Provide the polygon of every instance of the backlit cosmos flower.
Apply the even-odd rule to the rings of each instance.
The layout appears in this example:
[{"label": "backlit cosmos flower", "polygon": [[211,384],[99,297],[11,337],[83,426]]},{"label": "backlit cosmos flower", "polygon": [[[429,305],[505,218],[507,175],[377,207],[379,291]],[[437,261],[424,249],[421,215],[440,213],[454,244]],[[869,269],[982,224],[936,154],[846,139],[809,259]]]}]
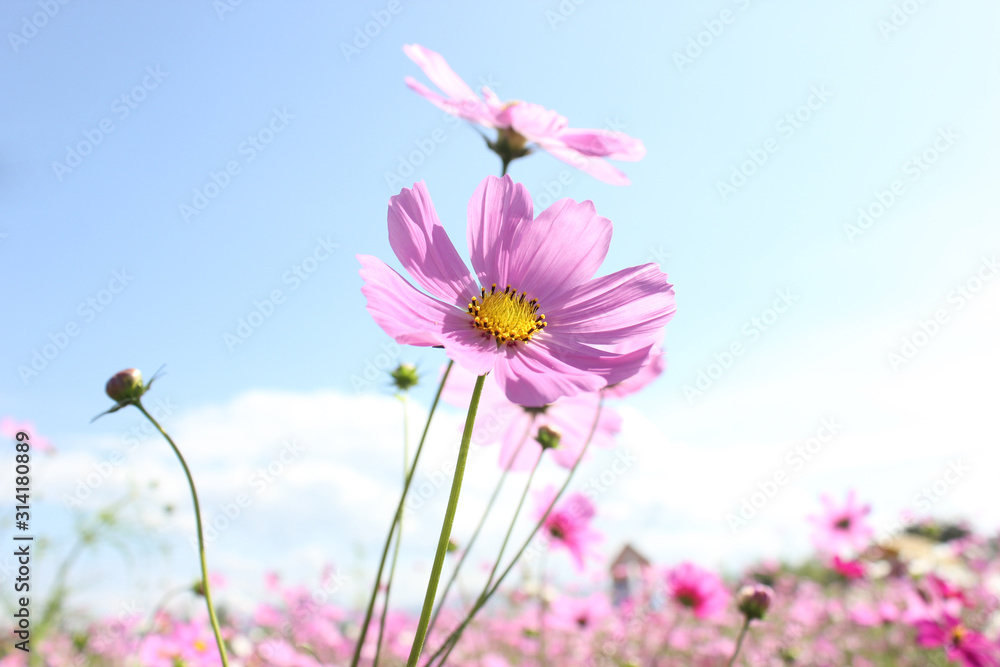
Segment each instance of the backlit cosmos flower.
[{"label": "backlit cosmos flower", "polygon": [[382,261],[372,256],[358,255],[368,310],[383,330],[402,344],[444,347],[449,358],[478,376],[493,371],[500,387],[513,403],[541,407],[561,397],[596,390],[634,376],[648,359],[650,349],[675,311],[674,290],[656,264],[646,264],[593,278],[608,252],[612,231],[611,221],[597,215],[591,202],[557,201],[533,219],[533,205],[527,189],[506,176],[502,179],[491,176],[482,181],[468,204],[468,240],[475,279],[469,272],[438,219],[426,188],[422,182],[390,199],[388,214],[389,241],[399,261],[429,295],[415,288]]},{"label": "backlit cosmos flower", "polygon": [[641,141],[618,132],[607,130],[570,128],[566,118],[539,105],[519,101],[501,102],[493,91],[484,86],[482,101],[473,91],[451,68],[440,54],[415,44],[404,46],[404,51],[447,97],[434,92],[409,76],[404,80],[410,88],[446,112],[475,124],[498,130],[498,139],[489,145],[507,162],[530,153],[530,144],[534,144],[556,157],[605,182],[615,185],[627,185],[631,182],[623,173],[606,162],[603,158],[631,161],[641,160],[646,151]]}]

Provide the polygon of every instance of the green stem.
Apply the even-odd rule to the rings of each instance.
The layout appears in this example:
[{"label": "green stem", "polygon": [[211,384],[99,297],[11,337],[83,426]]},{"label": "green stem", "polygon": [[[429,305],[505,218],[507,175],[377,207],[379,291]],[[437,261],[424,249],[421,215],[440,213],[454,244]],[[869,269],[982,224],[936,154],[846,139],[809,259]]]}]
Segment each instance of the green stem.
[{"label": "green stem", "polygon": [[750,624],[751,619],[747,617],[744,623],[738,638],[734,652],[726,666],[731,667],[733,666],[738,655]]},{"label": "green stem", "polygon": [[540,610],[539,613],[539,653],[538,662],[540,667],[544,667],[547,661],[546,658],[547,653],[546,648],[546,631],[545,618],[547,610],[547,602],[545,597],[546,577],[546,555],[544,552],[541,559],[540,568],[539,595]]},{"label": "green stem", "polygon": [[443,665],[463,632],[479,611],[496,591],[513,568],[547,518],[550,513],[567,488],[586,453],[592,441],[598,425],[603,403],[603,396],[598,407],[586,441],[577,459],[564,482],[546,510],[522,545],[520,549],[496,582],[489,590],[486,595],[479,598],[460,625],[451,633],[442,645],[431,657],[425,665],[427,667],[439,656],[445,653],[438,665]]},{"label": "green stem", "polygon": [[481,599],[488,594],[489,588],[493,581],[507,547],[515,525],[522,509],[535,474],[538,468],[542,458],[541,453],[533,466],[525,485],[512,519],[496,559],[483,590],[479,597]]},{"label": "green stem", "polygon": [[469,447],[471,441],[475,419],[486,375],[478,376],[469,407],[455,470],[452,487],[433,565],[417,630],[407,663],[407,667],[415,667],[423,647],[442,569],[454,520],[464,475]]},{"label": "green stem", "polygon": [[[379,630],[373,667],[377,667],[379,661],[389,606],[392,584],[399,554],[402,534],[402,517],[400,517],[393,552],[380,619]],[[398,396],[403,406],[403,428],[404,432],[403,443],[404,447],[403,472],[403,479],[404,487],[410,474],[409,459],[409,428],[407,395],[403,393]]]},{"label": "green stem", "polygon": [[454,363],[450,359],[433,400],[414,458],[413,463],[407,476],[394,518],[385,541],[375,582],[355,649],[350,667],[357,667],[365,638],[371,620],[380,582],[390,546],[397,524],[401,521],[405,500],[430,427],[431,422],[446,382]]},{"label": "green stem", "polygon": [[[458,561],[444,589],[430,622],[428,633],[433,629],[451,588],[455,581],[460,570],[478,537],[510,471],[509,467],[505,468],[495,489],[476,528]],[[514,452],[512,461],[516,460],[519,453],[526,441],[536,417],[533,415],[525,431]]]},{"label": "green stem", "polygon": [[193,500],[196,522],[203,590],[212,628],[214,633],[223,667],[227,667],[229,665],[224,643],[212,600],[206,561],[200,506],[194,482],[186,461],[178,448],[170,437],[150,414],[146,410],[139,400],[135,400],[135,405],[165,438],[175,453],[183,468],[190,488]]}]

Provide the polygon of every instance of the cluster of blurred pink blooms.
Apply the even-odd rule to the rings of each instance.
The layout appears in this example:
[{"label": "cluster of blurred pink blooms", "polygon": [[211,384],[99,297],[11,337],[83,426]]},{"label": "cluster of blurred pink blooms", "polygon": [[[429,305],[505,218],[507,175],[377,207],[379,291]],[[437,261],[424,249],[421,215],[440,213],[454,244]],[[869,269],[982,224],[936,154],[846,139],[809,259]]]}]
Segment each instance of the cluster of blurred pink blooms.
[{"label": "cluster of blurred pink blooms", "polygon": [[[589,588],[560,591],[529,579],[513,587],[470,627],[448,663],[476,667],[540,664],[540,599],[545,598],[545,665],[725,665],[734,648],[737,630],[752,612],[754,620],[737,664],[770,667],[793,665],[877,667],[956,664],[971,667],[1000,666],[1000,563],[997,540],[952,527],[955,537],[941,542],[941,527],[929,521],[875,543],[866,517],[868,509],[849,500],[841,505],[828,501],[823,512],[813,518],[817,551],[813,560],[797,568],[770,563],[756,565],[731,578],[689,562],[666,567],[646,565],[631,573],[628,596],[613,599],[610,580],[587,579]],[[349,663],[360,618],[356,609],[332,602],[324,592],[331,589],[332,568],[323,573],[315,586],[284,585],[272,574],[266,580],[270,600],[245,617],[223,612],[225,637],[231,649],[231,664],[249,667],[324,667]],[[144,616],[101,620],[46,638],[43,650],[51,667],[85,664],[103,667],[215,667],[221,664],[205,617],[186,619],[161,610],[150,624]],[[585,559],[593,572],[599,564],[581,544],[587,541],[594,507],[582,496],[568,499],[549,517],[546,534],[550,548],[564,548]],[[395,610],[388,615],[381,659],[385,665],[405,664],[417,615]],[[448,607],[429,643],[440,643],[462,614]],[[28,664],[20,654],[0,658],[0,667],[19,667]],[[845,572],[833,559],[849,556],[857,568]],[[375,650],[373,637],[362,653],[363,664],[370,664]],[[828,551],[833,544],[845,551]]]}]

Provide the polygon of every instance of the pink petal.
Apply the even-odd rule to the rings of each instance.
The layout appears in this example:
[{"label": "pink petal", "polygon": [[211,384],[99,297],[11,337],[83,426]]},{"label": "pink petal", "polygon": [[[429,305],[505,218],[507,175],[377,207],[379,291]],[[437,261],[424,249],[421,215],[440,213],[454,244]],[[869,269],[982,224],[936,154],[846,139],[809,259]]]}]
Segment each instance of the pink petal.
[{"label": "pink petal", "polygon": [[496,113],[496,120],[499,126],[512,128],[529,140],[539,143],[548,139],[554,139],[565,130],[568,123],[566,118],[556,112],[536,104],[517,101],[504,106],[501,110]]},{"label": "pink petal", "polygon": [[520,230],[533,219],[533,206],[530,195],[523,184],[513,182],[510,176],[506,175],[501,179],[490,175],[480,183],[469,202],[467,212],[468,222],[467,235],[472,264],[481,284],[486,287],[495,282],[502,287],[511,283],[510,269],[511,257],[520,242]]},{"label": "pink petal", "polygon": [[544,149],[558,159],[577,168],[606,183],[622,186],[632,183],[625,174],[601,158],[587,156],[579,151],[564,144],[558,139],[538,142]]},{"label": "pink petal", "polygon": [[605,381],[595,373],[580,369],[555,358],[539,340],[515,347],[503,346],[495,367],[496,379],[508,399],[517,404],[530,407],[540,407],[553,402],[559,398],[587,391],[596,391],[605,385]]},{"label": "pink petal", "polygon": [[447,95],[455,100],[472,99],[477,99],[473,91],[450,67],[441,55],[417,44],[404,45],[403,50],[423,71],[432,82]]},{"label": "pink petal", "polygon": [[590,345],[607,345],[620,344],[634,347],[627,339],[634,339],[637,344],[648,345],[672,317],[676,309],[673,287],[667,281],[667,276],[653,263],[622,270],[586,283],[559,296],[554,303],[543,303],[547,324],[545,332],[555,340],[566,338]]},{"label": "pink petal", "polygon": [[508,277],[511,284],[519,291],[525,291],[540,302],[540,311],[548,317],[549,299],[554,298],[585,283],[593,277],[606,257],[612,234],[612,223],[607,219],[597,215],[592,201],[578,203],[569,199],[562,199],[549,206],[533,221],[522,226],[509,261]]},{"label": "pink petal", "polygon": [[458,100],[446,98],[432,91],[422,84],[411,77],[405,77],[404,81],[409,88],[449,114],[454,115],[470,122],[481,124],[488,127],[496,127],[495,112],[487,105],[477,99],[466,99]]},{"label": "pink petal", "polygon": [[593,157],[605,157],[618,160],[637,161],[645,157],[646,151],[643,143],[639,140],[618,132],[614,132],[606,130],[580,129],[568,129],[558,134],[558,139],[568,147],[586,156]]},{"label": "pink petal", "polygon": [[544,349],[545,353],[562,363],[582,371],[598,375],[609,385],[621,382],[636,375],[648,357],[650,346],[642,347],[627,353],[608,352],[570,339],[535,339],[532,344]]},{"label": "pink petal", "polygon": [[388,231],[390,245],[402,264],[421,286],[433,295],[460,308],[465,309],[471,297],[479,292],[478,288],[439,220],[425,185],[423,181],[415,184],[412,189],[404,189],[397,195],[390,198],[388,209]]},{"label": "pink petal", "polygon": [[447,356],[459,365],[478,376],[488,373],[493,369],[499,353],[495,341],[488,335],[473,327],[468,313],[452,309],[445,321],[444,331],[441,337]]},{"label": "pink petal", "polygon": [[360,274],[365,283],[361,290],[367,301],[367,309],[379,326],[399,343],[421,346],[443,345],[442,331],[445,320],[455,309],[424,294],[411,285],[396,272],[379,259],[371,256],[356,255],[362,266]]}]

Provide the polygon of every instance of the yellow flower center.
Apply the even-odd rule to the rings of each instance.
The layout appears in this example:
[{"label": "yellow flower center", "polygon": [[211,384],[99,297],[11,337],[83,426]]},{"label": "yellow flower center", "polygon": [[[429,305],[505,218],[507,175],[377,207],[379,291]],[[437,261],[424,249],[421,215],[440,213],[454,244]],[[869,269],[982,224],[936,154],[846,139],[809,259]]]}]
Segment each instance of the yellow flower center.
[{"label": "yellow flower center", "polygon": [[519,293],[508,284],[502,292],[497,292],[497,286],[494,282],[488,294],[485,288],[481,288],[481,296],[472,298],[466,311],[473,317],[472,323],[474,327],[494,336],[498,344],[530,341],[535,333],[546,327],[545,314],[537,315],[538,303],[536,299],[528,300],[525,292]]},{"label": "yellow flower center", "polygon": [[199,652],[205,652],[207,648],[207,644],[203,640],[199,639],[194,641],[194,648]]}]

